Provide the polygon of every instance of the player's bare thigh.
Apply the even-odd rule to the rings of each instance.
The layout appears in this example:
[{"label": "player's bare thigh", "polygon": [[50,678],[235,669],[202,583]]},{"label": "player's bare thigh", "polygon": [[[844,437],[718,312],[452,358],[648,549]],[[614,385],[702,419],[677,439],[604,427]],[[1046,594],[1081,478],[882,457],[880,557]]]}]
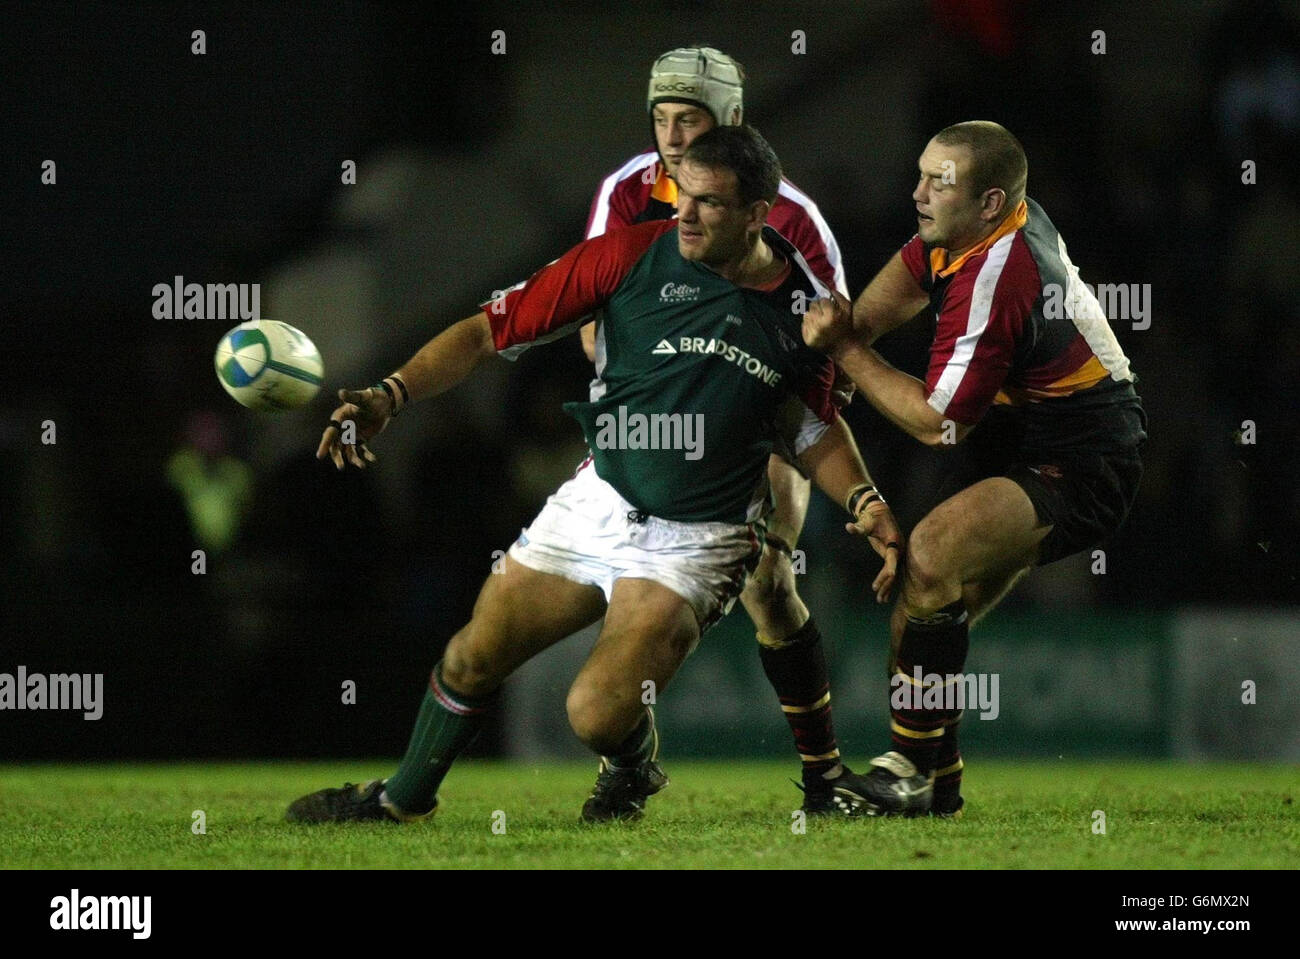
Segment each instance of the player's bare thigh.
[{"label": "player's bare thigh", "polygon": [[[925,599],[940,606],[959,598],[964,583],[986,583],[990,589],[1035,563],[1038,545],[1053,527],[1040,525],[1032,501],[1015,482],[1005,477],[992,477],[971,485],[940,504],[920,521],[909,538],[903,596],[910,602]],[[935,598],[931,594],[942,592],[946,598]]]},{"label": "player's bare thigh", "polygon": [[[796,579],[790,556],[770,545],[766,545],[758,566],[747,580],[741,601],[761,637],[768,642],[778,642],[793,634],[804,625],[810,614],[798,594]],[[768,538],[777,538],[793,549],[802,530],[809,502],[810,483],[782,458],[774,456],[769,459],[768,474],[773,493],[775,508],[767,523]]]},{"label": "player's bare thigh", "polygon": [[580,584],[553,574],[536,571],[505,555],[503,572],[489,575],[478,596],[470,622],[454,635],[443,657],[443,679],[455,690],[469,696],[489,693],[524,662],[555,643],[597,621],[605,611],[604,595],[598,587]]},{"label": "player's bare thigh", "polygon": [[698,623],[689,602],[667,587],[650,580],[627,577],[616,581],[600,636],[571,687],[566,704],[571,725],[580,739],[598,752],[609,752],[629,735],[640,720],[646,706],[663,690],[701,637]]}]

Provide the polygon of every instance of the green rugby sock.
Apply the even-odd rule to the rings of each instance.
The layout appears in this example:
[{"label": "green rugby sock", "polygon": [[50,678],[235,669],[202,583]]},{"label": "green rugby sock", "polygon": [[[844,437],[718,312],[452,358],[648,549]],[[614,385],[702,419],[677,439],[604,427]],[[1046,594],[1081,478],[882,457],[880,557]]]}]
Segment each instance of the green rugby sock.
[{"label": "green rugby sock", "polygon": [[482,697],[469,697],[449,690],[442,678],[442,663],[438,662],[432,672],[406,752],[397,771],[385,784],[386,797],[405,813],[418,815],[426,813],[434,807],[439,786],[455,759],[472,740],[494,708],[497,697],[495,693]]}]

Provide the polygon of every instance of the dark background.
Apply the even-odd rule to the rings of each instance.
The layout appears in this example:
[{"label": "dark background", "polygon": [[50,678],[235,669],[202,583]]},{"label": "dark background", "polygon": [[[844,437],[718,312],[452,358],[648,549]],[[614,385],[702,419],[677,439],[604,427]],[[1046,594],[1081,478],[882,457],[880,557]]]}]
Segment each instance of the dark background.
[{"label": "dark background", "polygon": [[[345,3],[253,5],[43,5],[7,15],[0,44],[6,87],[0,298],[5,394],[0,403],[0,671],[105,672],[106,718],[7,713],[0,720],[0,756],[11,759],[399,753],[426,673],[469,610],[488,566],[581,457],[581,435],[558,406],[583,394],[590,374],[575,339],[538,349],[407,415],[376,443],[380,469],[339,475],[312,457],[335,388],[370,383],[497,289],[519,280],[581,239],[590,200],[602,176],[652,144],[643,101],[650,62],[666,48],[705,41],[732,54],[747,67],[746,110],[837,232],[853,295],[912,233],[915,161],[930,134],[960,119],[997,119],[1020,137],[1030,158],[1029,191],[1051,214],[1086,282],[1152,285],[1151,328],[1114,322],[1151,420],[1142,492],[1129,523],[1107,547],[1107,575],[1090,576],[1085,556],[1039,572],[1007,602],[1011,610],[1169,610],[1187,605],[1274,607],[1297,598],[1300,329],[1290,275],[1300,248],[1300,37],[1296,5],[1248,0],[1179,3],[911,2],[793,4],[641,1],[634,4],[476,4],[453,8]],[[179,275],[194,283],[260,282],[263,315],[301,327],[323,351],[328,389],[306,410],[273,417],[240,409],[217,385],[211,352],[232,321],[153,319],[151,287]],[[906,526],[912,525],[946,462],[886,425],[859,401],[848,412],[868,461]],[[803,545],[831,561],[855,596],[872,570],[836,532],[834,509],[816,504]],[[203,532],[168,466],[180,450],[196,453],[221,533]],[[919,373],[929,335],[924,319],[880,344],[891,361]],[[345,678],[365,692],[354,711],[336,709]],[[39,183],[44,159],[56,160],[57,184]],[[192,550],[206,549],[207,574],[192,574]],[[206,31],[207,53],[191,54],[192,30]],[[1244,419],[1256,424],[1257,444],[1238,442]],[[359,168],[355,187],[339,182],[347,159]],[[492,31],[505,31],[506,54],[491,54]],[[1258,183],[1242,184],[1243,161],[1255,161]],[[56,422],[57,443],[40,442],[44,421]],[[793,30],[805,31],[806,54],[791,52]]]}]

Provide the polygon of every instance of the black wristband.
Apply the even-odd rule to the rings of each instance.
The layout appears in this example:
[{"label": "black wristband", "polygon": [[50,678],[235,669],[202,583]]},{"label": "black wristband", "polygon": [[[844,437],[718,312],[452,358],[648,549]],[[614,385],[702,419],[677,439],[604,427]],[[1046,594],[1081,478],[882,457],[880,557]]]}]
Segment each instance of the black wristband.
[{"label": "black wristband", "polygon": [[397,384],[398,388],[402,395],[402,406],[409,405],[410,401],[410,396],[407,388],[401,377],[396,373],[385,379],[391,379]]},{"label": "black wristband", "polygon": [[386,380],[381,380],[374,388],[380,388],[385,392],[389,399],[391,409],[389,414],[390,418],[395,417],[399,411],[399,407],[393,390]]},{"label": "black wristband", "polygon": [[864,483],[853,487],[846,496],[844,503],[844,507],[852,516],[853,512],[852,508],[855,499],[864,491],[875,489],[874,485],[869,483]]},{"label": "black wristband", "polygon": [[851,503],[849,511],[851,516],[856,520],[862,511],[873,499],[878,499],[882,504],[886,503],[883,497],[874,487],[870,487],[863,490],[856,494],[855,497]]}]

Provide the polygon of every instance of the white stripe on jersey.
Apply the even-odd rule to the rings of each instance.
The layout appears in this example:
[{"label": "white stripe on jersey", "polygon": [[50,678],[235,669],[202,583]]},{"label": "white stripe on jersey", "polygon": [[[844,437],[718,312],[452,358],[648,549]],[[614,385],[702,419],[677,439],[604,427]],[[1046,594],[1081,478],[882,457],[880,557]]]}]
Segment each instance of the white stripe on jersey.
[{"label": "white stripe on jersey", "polygon": [[[818,276],[814,273],[803,255],[792,242],[785,238],[795,258],[796,265],[800,268],[810,281],[818,298],[830,299],[830,292]],[[787,251],[782,250],[782,255]]]},{"label": "white stripe on jersey", "polygon": [[532,347],[549,343],[572,333],[580,327],[583,321],[579,319],[530,341],[517,343],[498,351],[499,356],[509,361],[514,361],[527,350]]},{"label": "white stripe on jersey", "polygon": [[1018,231],[1013,231],[1000,238],[989,250],[972,289],[966,332],[956,340],[951,357],[947,362],[927,403],[942,415],[960,386],[972,360],[981,335],[986,330],[992,309],[995,291]]},{"label": "white stripe on jersey", "polygon": [[1068,257],[1064,240],[1058,235],[1058,254],[1067,271],[1067,288],[1064,299],[1065,312],[1103,366],[1116,381],[1129,381],[1133,379],[1128,360],[1122,350],[1102,308],[1096,297],[1080,279],[1078,269]]},{"label": "white stripe on jersey", "polygon": [[819,442],[831,425],[823,420],[820,416],[805,404],[801,402],[802,412],[800,423],[791,445],[796,456],[802,455],[807,449]]},{"label": "white stripe on jersey", "polygon": [[599,317],[592,322],[596,322],[596,334],[594,346],[594,356],[595,378],[589,383],[589,401],[594,403],[601,399],[607,391],[607,385],[603,379],[603,374],[607,360],[605,337],[603,327],[603,317]]},{"label": "white stripe on jersey", "polygon": [[837,291],[848,299],[847,283],[840,250],[831,230],[814,201],[795,187],[783,177],[779,185],[779,194],[804,209],[817,231],[825,247],[827,259],[834,272],[834,283]]},{"label": "white stripe on jersey", "polygon": [[610,198],[616,186],[625,179],[649,166],[658,162],[658,153],[653,151],[636,156],[604,179],[598,192],[595,213],[586,239],[605,234],[608,222]]}]

